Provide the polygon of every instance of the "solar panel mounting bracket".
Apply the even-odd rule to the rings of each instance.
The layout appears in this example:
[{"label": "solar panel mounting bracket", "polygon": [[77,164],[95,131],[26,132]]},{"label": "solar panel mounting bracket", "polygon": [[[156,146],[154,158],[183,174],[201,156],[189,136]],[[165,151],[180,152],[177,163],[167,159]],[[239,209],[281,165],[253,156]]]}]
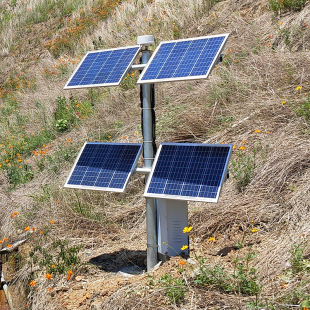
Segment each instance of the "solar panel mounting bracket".
[{"label": "solar panel mounting bracket", "polygon": [[143,167],[136,167],[135,172],[138,173],[142,174],[147,175],[151,172],[151,168]]},{"label": "solar panel mounting bracket", "polygon": [[143,70],[145,68],[146,64],[139,64],[135,65],[132,65],[130,69],[130,71],[136,71]]},{"label": "solar panel mounting bracket", "polygon": [[224,55],[225,54],[220,54],[218,58],[215,63],[215,65],[216,65],[223,61]]}]

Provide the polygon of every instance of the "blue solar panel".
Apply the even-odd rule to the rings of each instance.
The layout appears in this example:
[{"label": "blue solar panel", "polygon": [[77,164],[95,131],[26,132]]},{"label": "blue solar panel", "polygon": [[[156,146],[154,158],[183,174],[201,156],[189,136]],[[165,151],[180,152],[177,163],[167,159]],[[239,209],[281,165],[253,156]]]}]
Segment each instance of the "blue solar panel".
[{"label": "blue solar panel", "polygon": [[232,147],[231,145],[190,144],[173,143],[163,143],[158,151],[146,188],[144,196],[157,198],[167,198],[185,200],[205,201],[214,202],[218,201],[220,191],[227,172],[227,167]]},{"label": "blue solar panel", "polygon": [[119,85],[121,81],[130,68],[140,50],[139,46],[122,48],[88,52],[68,81],[64,89],[78,88],[102,86],[112,86]]},{"label": "blue solar panel", "polygon": [[137,83],[149,83],[195,79],[202,78],[207,78],[220,54],[228,38],[228,34],[224,34],[222,35],[212,36],[188,39],[164,42],[161,43],[156,50],[142,73]]},{"label": "blue solar panel", "polygon": [[66,182],[65,187],[103,190],[123,192],[136,165],[142,149],[142,144],[127,143],[91,143],[89,142],[84,144]]}]

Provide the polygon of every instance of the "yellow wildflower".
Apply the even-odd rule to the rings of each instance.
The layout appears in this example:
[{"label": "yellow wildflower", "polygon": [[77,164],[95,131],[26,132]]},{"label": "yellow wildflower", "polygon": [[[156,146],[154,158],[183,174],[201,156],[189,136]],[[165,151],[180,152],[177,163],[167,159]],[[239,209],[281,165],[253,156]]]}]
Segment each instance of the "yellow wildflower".
[{"label": "yellow wildflower", "polygon": [[186,227],[183,229],[183,233],[187,233],[191,231],[192,229],[192,227]]}]

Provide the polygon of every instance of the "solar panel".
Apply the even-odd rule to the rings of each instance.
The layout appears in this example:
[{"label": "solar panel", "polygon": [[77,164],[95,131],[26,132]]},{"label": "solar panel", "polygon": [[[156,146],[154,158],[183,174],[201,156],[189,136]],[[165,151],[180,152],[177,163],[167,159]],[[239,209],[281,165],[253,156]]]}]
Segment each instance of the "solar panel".
[{"label": "solar panel", "polygon": [[65,184],[65,187],[74,188],[100,190],[108,191],[123,192],[126,187],[133,170],[136,165],[142,149],[142,144],[132,143],[106,143],[86,142],[82,148],[69,175]]},{"label": "solar panel", "polygon": [[164,198],[182,200],[189,200],[211,202],[218,202],[220,191],[227,172],[227,168],[232,148],[232,145],[212,144],[193,144],[171,143],[163,143],[157,152],[150,176],[149,176],[144,195],[145,197]]},{"label": "solar panel", "polygon": [[223,35],[218,35],[171,41],[161,42],[152,56],[137,82],[138,84],[147,83],[152,83],[170,81],[175,81],[197,79],[205,78],[209,75],[225,44],[229,35],[230,34],[221,34]]},{"label": "solar panel", "polygon": [[129,46],[131,47],[126,47],[111,49],[96,51],[91,51],[86,54],[66,84],[64,89],[68,89],[103,86],[118,86],[130,68],[138,54],[140,50],[140,46]]}]

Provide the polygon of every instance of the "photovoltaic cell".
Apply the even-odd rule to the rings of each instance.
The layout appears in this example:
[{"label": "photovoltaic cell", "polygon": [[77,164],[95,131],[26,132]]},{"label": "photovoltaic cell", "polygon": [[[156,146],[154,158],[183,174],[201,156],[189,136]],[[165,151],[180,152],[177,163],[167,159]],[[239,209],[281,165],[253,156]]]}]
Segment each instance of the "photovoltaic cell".
[{"label": "photovoltaic cell", "polygon": [[64,88],[65,89],[90,87],[105,86],[114,86],[119,85],[131,66],[140,51],[140,46],[133,46],[129,47],[88,52],[78,66],[68,81]]},{"label": "photovoltaic cell", "polygon": [[204,37],[163,42],[159,45],[141,75],[137,83],[152,83],[170,81],[188,80],[193,79],[207,78],[220,54],[228,38],[229,34]]},{"label": "photovoltaic cell", "polygon": [[112,191],[123,192],[136,165],[142,149],[142,144],[126,143],[95,143],[87,142],[83,146],[66,182],[64,187]]},{"label": "photovoltaic cell", "polygon": [[218,201],[220,191],[227,172],[227,167],[231,152],[232,145],[199,144],[163,143],[160,147],[156,156],[146,187],[144,196],[158,198],[169,198],[178,200],[188,200],[214,202]]}]

